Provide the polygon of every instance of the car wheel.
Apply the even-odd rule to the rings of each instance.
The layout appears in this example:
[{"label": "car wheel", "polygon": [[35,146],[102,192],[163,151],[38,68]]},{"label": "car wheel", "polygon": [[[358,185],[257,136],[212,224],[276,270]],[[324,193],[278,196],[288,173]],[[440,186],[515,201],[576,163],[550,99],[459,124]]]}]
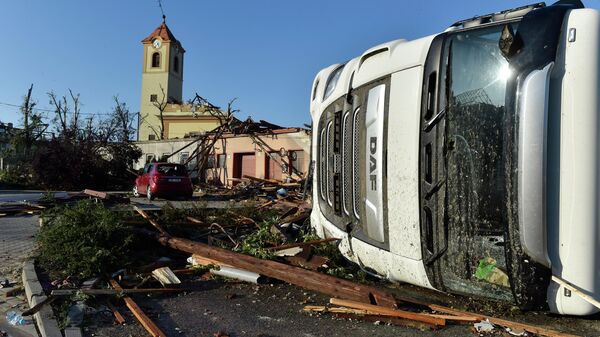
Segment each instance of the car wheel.
[{"label": "car wheel", "polygon": [[150,186],[147,187],[147,191],[146,195],[148,200],[154,200],[155,198],[156,197],[152,194]]},{"label": "car wheel", "polygon": [[134,185],[133,189],[132,193],[133,191],[133,195],[134,197],[138,197],[140,196],[138,190],[137,185]]}]

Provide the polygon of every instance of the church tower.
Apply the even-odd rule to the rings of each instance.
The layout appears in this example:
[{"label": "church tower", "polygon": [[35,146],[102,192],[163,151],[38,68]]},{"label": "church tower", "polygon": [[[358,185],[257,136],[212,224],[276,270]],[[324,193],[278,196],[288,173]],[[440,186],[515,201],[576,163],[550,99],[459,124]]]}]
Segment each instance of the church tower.
[{"label": "church tower", "polygon": [[163,23],[142,41],[143,49],[142,88],[141,92],[140,117],[138,136],[138,141],[160,139],[160,132],[161,124],[158,105],[169,103],[182,104],[182,94],[184,55],[185,51],[180,43],[170,31],[163,16]]}]

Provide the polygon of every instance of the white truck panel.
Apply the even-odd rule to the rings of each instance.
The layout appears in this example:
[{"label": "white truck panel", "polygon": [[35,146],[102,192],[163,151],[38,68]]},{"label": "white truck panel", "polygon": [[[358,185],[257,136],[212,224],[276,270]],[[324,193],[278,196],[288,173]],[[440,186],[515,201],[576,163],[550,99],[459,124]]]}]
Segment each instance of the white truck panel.
[{"label": "white truck panel", "polygon": [[423,66],[418,66],[392,74],[390,89],[387,156],[388,210],[390,252],[415,260],[421,260],[422,256],[421,245],[421,236],[419,218],[419,141],[421,86],[423,82]]},{"label": "white truck panel", "polygon": [[[600,12],[589,9],[577,9],[570,12],[566,21],[565,32],[576,28],[575,41],[568,42],[568,33],[564,33],[561,37],[565,54],[564,71],[561,88],[560,155],[560,205],[558,229],[553,228],[552,232],[558,235],[550,240],[549,249],[553,274],[562,278],[596,299],[600,301],[600,264],[599,251],[600,233],[599,229],[600,215],[599,199],[600,195],[600,117]],[[556,284],[552,284],[548,291],[548,300],[551,310],[563,314],[584,315],[591,314],[600,311],[573,293],[567,292]]]}]

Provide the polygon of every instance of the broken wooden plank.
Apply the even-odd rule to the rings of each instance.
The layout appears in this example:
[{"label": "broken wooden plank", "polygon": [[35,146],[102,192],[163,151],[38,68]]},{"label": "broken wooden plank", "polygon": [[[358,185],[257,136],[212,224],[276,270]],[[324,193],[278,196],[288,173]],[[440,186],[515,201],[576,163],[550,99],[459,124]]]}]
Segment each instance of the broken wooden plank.
[{"label": "broken wooden plank", "polygon": [[51,295],[46,297],[46,298],[39,302],[29,309],[25,311],[20,315],[25,316],[29,316],[34,314],[41,310],[43,306],[44,306],[53,302],[58,298]]},{"label": "broken wooden plank", "polygon": [[573,285],[557,276],[553,275],[552,276],[552,281],[553,281],[567,289],[573,292],[586,301],[591,304],[598,308],[600,308],[600,302],[595,299]]},{"label": "broken wooden plank", "polygon": [[511,321],[498,318],[491,316],[482,315],[465,311],[458,310],[438,305],[429,305],[429,308],[436,311],[458,316],[473,317],[482,320],[488,319],[493,324],[513,329],[514,330],[522,330],[539,335],[551,337],[579,337],[581,336],[561,332],[554,330],[528,324]]},{"label": "broken wooden plank", "polygon": [[438,314],[434,314],[424,313],[422,314],[427,315],[433,317],[441,318],[446,320],[447,321],[451,321],[463,323],[473,323],[481,321],[475,317],[469,316],[461,316]]},{"label": "broken wooden plank", "polygon": [[160,233],[164,235],[168,235],[168,233],[153,219],[144,211],[137,206],[134,206],[133,209],[138,213],[145,219],[149,221]]},{"label": "broken wooden plank", "polygon": [[187,216],[187,220],[195,224],[204,225],[205,225],[205,223],[198,219],[190,216]]},{"label": "broken wooden plank", "polygon": [[[160,330],[160,329],[141,309],[129,296],[125,296],[123,299],[128,307],[132,312],[136,318],[149,333],[154,337],[166,337],[166,334]],[[120,291],[125,290],[115,280],[111,279],[109,282],[114,289]]]},{"label": "broken wooden plank", "polygon": [[259,178],[247,175],[243,175],[243,179],[244,178],[257,182],[262,183],[269,185],[279,185],[284,182],[276,180],[272,179],[267,179]]},{"label": "broken wooden plank", "polygon": [[115,318],[115,321],[120,325],[125,324],[126,322],[125,318],[123,316],[113,304],[109,301],[106,302],[108,308],[111,310]]},{"label": "broken wooden plank", "polygon": [[[264,260],[225,249],[181,238],[172,237],[143,229],[137,229],[137,232],[153,238],[162,244],[171,248],[211,259],[219,263],[254,272],[269,277],[277,279],[331,296],[369,303],[375,303],[389,307],[394,307],[401,298],[397,298],[391,294],[376,288],[341,279],[335,277],[274,261]],[[414,303],[415,299],[410,301]]]},{"label": "broken wooden plank", "polygon": [[360,320],[370,322],[378,322],[381,324],[388,324],[392,325],[412,328],[420,330],[435,330],[439,329],[439,326],[433,325],[407,319],[396,317],[377,315],[358,315],[343,313],[337,313],[333,312],[330,314],[339,318]]},{"label": "broken wooden plank", "polygon": [[163,286],[171,284],[181,284],[181,282],[169,267],[162,267],[156,269],[152,271],[152,274]]},{"label": "broken wooden plank", "polygon": [[97,191],[89,189],[86,189],[82,192],[86,195],[95,197],[101,199],[108,200],[110,197],[109,193]]},{"label": "broken wooden plank", "polygon": [[397,317],[417,321],[428,324],[440,326],[445,326],[446,320],[442,318],[433,317],[426,315],[402,310],[387,308],[375,305],[367,304],[359,302],[334,298],[330,298],[330,304],[336,305],[343,306],[356,309],[367,310],[373,313],[384,314],[388,316]]},{"label": "broken wooden plank", "polygon": [[18,286],[5,292],[5,298],[13,297],[20,293],[22,293],[24,290],[23,286]]},{"label": "broken wooden plank", "polygon": [[109,289],[60,289],[52,290],[51,293],[52,296],[68,296],[72,295],[76,293],[80,293],[88,295],[118,295],[122,294],[145,293],[170,293],[186,291],[184,289],[162,288],[148,288],[146,289],[125,289],[121,290]]}]

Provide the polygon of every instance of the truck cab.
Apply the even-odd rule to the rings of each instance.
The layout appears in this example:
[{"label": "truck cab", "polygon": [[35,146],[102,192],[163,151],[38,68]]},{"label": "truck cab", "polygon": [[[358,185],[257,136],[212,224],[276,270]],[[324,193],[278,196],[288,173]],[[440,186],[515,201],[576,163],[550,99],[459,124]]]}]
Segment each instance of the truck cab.
[{"label": "truck cab", "polygon": [[[560,1],[550,6],[540,3],[458,21],[441,33],[412,41],[398,40],[375,46],[354,59],[322,69],[313,82],[310,107],[313,122],[312,159],[315,165],[311,222],[319,236],[342,238],[339,248],[345,256],[362,267],[392,280],[449,292],[513,301],[525,309],[547,309],[560,314],[583,315],[595,314],[599,310],[551,280],[554,274],[592,297],[600,300],[600,213],[600,150],[598,137],[600,100],[600,12],[586,8],[578,1]],[[495,277],[481,277],[482,268],[495,271]]]}]

